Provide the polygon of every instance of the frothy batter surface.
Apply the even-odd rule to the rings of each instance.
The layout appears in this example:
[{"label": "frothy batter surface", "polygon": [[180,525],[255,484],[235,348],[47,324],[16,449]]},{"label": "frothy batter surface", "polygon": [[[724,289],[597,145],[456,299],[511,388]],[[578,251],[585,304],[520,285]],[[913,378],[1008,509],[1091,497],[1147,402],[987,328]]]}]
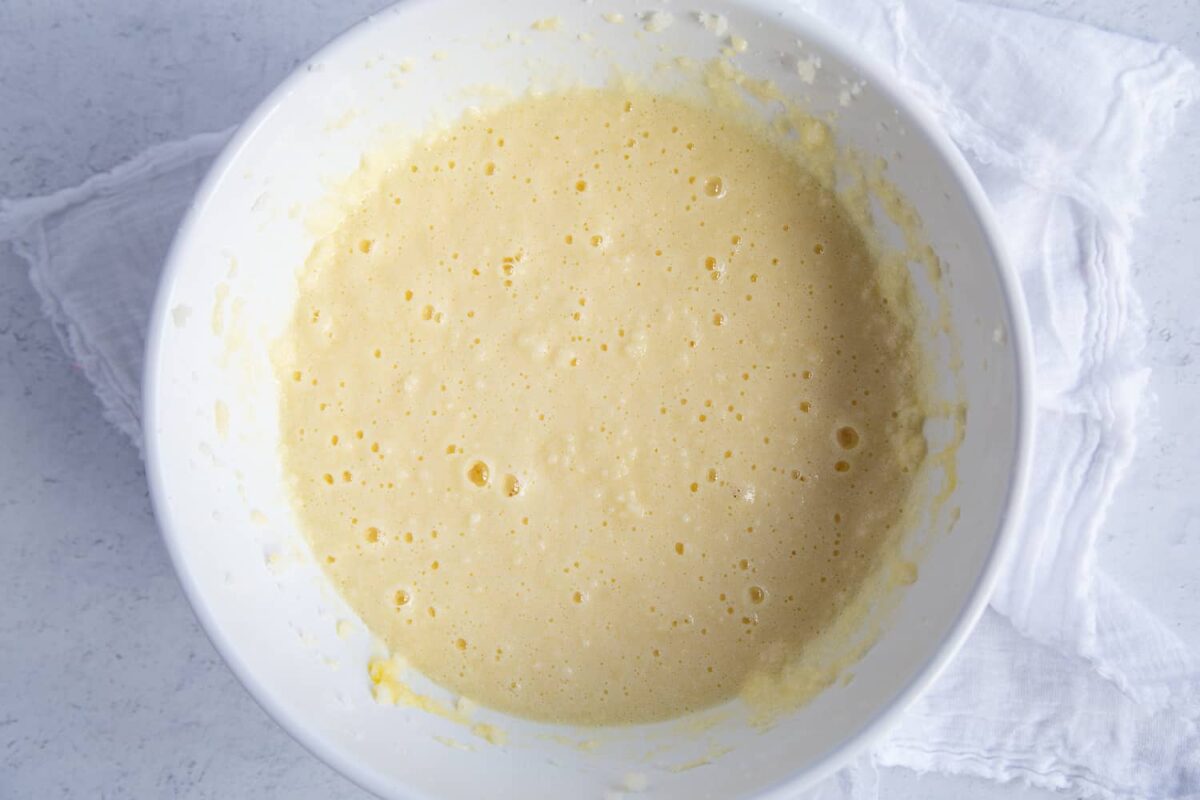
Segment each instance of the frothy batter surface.
[{"label": "frothy batter surface", "polygon": [[392,165],[335,234],[316,248],[306,268],[282,370],[283,456],[299,515],[314,552],[347,600],[392,649],[434,680],[488,706],[539,719],[597,725],[673,717],[735,696],[752,675],[777,670],[830,624],[889,552],[923,452],[914,349],[895,300],[883,297],[865,241],[831,195],[785,152],[721,114],[660,96],[581,90],[525,100],[457,124]]}]

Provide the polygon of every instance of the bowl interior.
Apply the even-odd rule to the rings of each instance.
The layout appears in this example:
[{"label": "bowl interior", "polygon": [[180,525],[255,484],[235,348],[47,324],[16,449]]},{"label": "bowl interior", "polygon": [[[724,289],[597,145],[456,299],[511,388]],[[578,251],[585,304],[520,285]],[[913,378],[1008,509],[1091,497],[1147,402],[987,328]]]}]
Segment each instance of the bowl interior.
[{"label": "bowl interior", "polygon": [[[384,796],[495,797],[589,796],[645,783],[657,796],[698,798],[789,791],[821,774],[874,732],[937,671],[982,609],[1009,504],[1021,472],[1023,331],[1011,279],[1002,269],[978,188],[954,149],[878,75],[868,72],[802,14],[755,1],[709,3],[750,46],[734,58],[745,73],[774,80],[781,91],[819,113],[835,114],[838,140],[889,160],[888,175],[916,208],[945,270],[943,284],[961,349],[959,373],[968,411],[958,459],[957,487],[946,506],[949,534],[929,537],[920,561],[920,578],[906,593],[886,631],[854,670],[849,685],[837,685],[763,734],[731,706],[695,720],[602,731],[540,725],[480,711],[474,717],[507,731],[506,744],[488,744],[461,724],[406,706],[381,706],[372,699],[366,671],[372,639],[326,582],[308,552],[290,511],[277,454],[277,398],[269,347],[289,319],[298,271],[321,230],[306,223],[337,181],[353,172],[384,130],[419,132],[431,121],[452,119],[468,106],[563,80],[601,85],[619,68],[652,82],[660,64],[681,55],[708,60],[728,43],[682,8],[670,6],[671,24],[653,33],[642,16],[647,6],[619,0],[594,4],[523,0],[499,5],[411,0],[358,26],[302,66],[252,117],[214,167],[174,245],[152,325],[146,375],[147,443],[150,479],[162,527],[186,591],[214,642],[252,693],[293,735],[351,778]],[[557,30],[533,30],[531,22],[558,17]]]}]

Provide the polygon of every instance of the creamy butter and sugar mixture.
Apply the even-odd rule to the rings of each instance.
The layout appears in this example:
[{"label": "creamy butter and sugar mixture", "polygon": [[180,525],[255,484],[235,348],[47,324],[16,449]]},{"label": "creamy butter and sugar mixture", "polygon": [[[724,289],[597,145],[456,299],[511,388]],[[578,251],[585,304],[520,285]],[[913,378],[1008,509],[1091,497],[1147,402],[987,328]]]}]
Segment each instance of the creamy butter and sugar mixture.
[{"label": "creamy butter and sugar mixture", "polygon": [[815,182],[800,160],[721,111],[647,93],[583,89],[527,99],[465,119],[420,144],[376,176],[371,189],[308,260],[281,362],[283,457],[300,519],[317,559],[368,627],[417,669],[443,685],[490,707],[537,719],[588,724],[628,723],[672,717],[732,698],[754,677],[780,671],[831,625],[893,551],[924,448],[917,361],[907,309],[883,291],[864,237],[829,190]]}]

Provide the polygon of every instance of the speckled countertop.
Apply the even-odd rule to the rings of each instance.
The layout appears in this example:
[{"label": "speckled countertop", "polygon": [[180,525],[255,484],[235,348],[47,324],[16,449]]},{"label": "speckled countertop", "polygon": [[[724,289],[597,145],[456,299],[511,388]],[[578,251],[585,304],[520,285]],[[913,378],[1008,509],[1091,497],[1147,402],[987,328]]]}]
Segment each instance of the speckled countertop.
[{"label": "speckled countertop", "polygon": [[[129,442],[100,419],[98,401],[54,339],[19,260],[0,245],[0,669],[0,798],[250,797],[363,798],[367,796],[294,743],[243,691],[204,636],[180,592],[151,513],[141,462]],[[157,143],[234,124],[300,59],[387,0],[261,0],[250,4],[223,0],[5,0],[0,5],[0,197],[32,196],[77,183]],[[1099,559],[1144,603],[1168,619],[1184,638],[1200,647],[1200,583],[1194,569],[1200,555],[1200,494],[1192,485],[1200,470],[1200,360],[1200,107],[1192,108],[1164,157],[1150,167],[1150,194],[1134,248],[1135,280],[1152,322],[1148,352],[1155,401],[1134,463],[1101,532]],[[1008,0],[1011,4],[1172,43],[1200,61],[1200,11],[1193,0]],[[882,798],[1050,798],[1051,793],[888,768],[880,776]]]}]

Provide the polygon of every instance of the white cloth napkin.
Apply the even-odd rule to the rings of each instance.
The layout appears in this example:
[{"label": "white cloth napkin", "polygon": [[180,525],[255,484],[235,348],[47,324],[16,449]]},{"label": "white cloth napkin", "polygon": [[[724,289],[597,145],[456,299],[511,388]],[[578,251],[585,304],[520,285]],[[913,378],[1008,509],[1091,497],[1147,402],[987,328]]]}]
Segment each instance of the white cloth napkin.
[{"label": "white cloth napkin", "polygon": [[[982,622],[958,658],[884,742],[816,790],[816,797],[868,799],[877,796],[876,765],[968,775],[1106,797],[1200,797],[1200,658],[1096,568],[1092,543],[1135,444],[1139,393],[1148,373],[1140,358],[1146,321],[1130,287],[1128,247],[1144,191],[1142,166],[1169,137],[1178,108],[1200,96],[1200,80],[1193,65],[1171,48],[1027,12],[980,4],[926,0],[800,0],[801,4],[890,69],[939,119],[972,162],[996,210],[1032,316],[1037,360],[1037,433],[1030,501],[1011,563]],[[223,131],[163,145],[83,184],[45,197],[0,204],[0,233],[30,265],[32,280],[65,347],[95,386],[108,418],[140,445],[140,376],[144,327],[162,259],[199,180],[230,132]]]}]

